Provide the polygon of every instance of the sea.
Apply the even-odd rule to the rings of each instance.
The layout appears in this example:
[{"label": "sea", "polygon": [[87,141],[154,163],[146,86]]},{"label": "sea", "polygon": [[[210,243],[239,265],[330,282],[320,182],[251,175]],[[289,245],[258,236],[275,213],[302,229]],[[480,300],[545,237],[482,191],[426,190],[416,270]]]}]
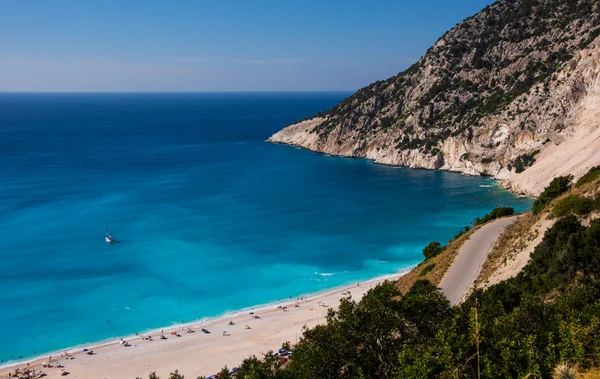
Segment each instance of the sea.
[{"label": "sea", "polygon": [[[500,205],[524,211],[532,207],[532,199],[515,197],[488,178],[453,173],[384,166],[367,160],[327,156],[293,147],[266,143],[268,137],[290,123],[327,109],[351,94],[347,92],[268,93],[0,94],[0,360],[5,363],[89,343],[216,316],[262,304],[266,304],[398,272],[422,261],[422,248],[430,241],[448,242],[462,228]],[[117,243],[105,244],[107,224]]]}]

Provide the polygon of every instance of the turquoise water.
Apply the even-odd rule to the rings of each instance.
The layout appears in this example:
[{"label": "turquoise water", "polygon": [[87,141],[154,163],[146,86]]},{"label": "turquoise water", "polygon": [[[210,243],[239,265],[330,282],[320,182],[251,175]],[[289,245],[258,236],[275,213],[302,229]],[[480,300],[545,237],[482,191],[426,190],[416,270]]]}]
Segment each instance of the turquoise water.
[{"label": "turquoise water", "polygon": [[[345,93],[268,93],[214,94],[0,94],[0,239],[0,334],[5,342],[0,345],[0,358],[5,362],[19,356],[28,357],[80,344],[194,320],[396,272],[421,260],[421,248],[432,239],[445,242],[476,217],[502,205],[528,210],[531,200],[518,199],[485,178],[449,173],[381,166],[365,160],[330,157],[263,141],[286,124],[328,108],[349,94]],[[109,246],[103,242],[107,217],[118,243]]]}]

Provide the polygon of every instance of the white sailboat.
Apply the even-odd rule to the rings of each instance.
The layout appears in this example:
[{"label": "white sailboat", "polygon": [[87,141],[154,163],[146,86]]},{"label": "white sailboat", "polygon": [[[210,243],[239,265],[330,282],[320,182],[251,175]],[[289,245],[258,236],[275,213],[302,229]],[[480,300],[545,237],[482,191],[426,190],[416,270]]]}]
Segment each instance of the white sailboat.
[{"label": "white sailboat", "polygon": [[115,243],[115,239],[110,235],[109,230],[109,223],[107,219],[107,226],[105,238],[106,243],[113,244],[111,243]]}]

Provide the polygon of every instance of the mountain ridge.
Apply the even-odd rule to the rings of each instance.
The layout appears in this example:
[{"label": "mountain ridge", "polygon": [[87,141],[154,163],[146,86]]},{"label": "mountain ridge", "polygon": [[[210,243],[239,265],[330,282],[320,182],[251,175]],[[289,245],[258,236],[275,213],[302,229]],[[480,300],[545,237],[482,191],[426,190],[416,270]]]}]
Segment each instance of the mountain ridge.
[{"label": "mountain ridge", "polygon": [[332,155],[368,158],[378,163],[419,168],[448,170],[473,175],[488,175],[500,180],[507,187],[515,192],[536,195],[554,177],[568,172],[578,176],[600,162],[600,135],[598,128],[600,93],[600,4],[590,0],[565,1],[503,0],[490,5],[445,33],[416,64],[393,77],[364,87],[329,110],[289,126],[269,138],[269,142],[289,144]]}]

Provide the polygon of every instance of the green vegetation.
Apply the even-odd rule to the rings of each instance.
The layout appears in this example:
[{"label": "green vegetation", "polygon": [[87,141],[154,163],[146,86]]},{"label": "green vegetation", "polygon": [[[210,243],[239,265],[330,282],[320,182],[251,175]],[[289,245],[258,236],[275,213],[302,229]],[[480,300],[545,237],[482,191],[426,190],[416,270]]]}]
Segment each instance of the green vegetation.
[{"label": "green vegetation", "polygon": [[590,183],[596,180],[600,177],[600,166],[596,166],[591,168],[588,172],[579,179],[576,184],[576,187],[579,188],[585,184]]},{"label": "green vegetation", "polygon": [[590,32],[587,39],[585,39],[580,43],[579,48],[584,48],[588,45],[596,38],[600,35],[600,27],[597,27],[597,28]]},{"label": "green vegetation", "polygon": [[434,263],[432,263],[424,267],[422,271],[420,272],[419,276],[424,276],[434,268],[435,268],[436,264]]},{"label": "green vegetation", "polygon": [[555,217],[561,217],[569,214],[574,213],[578,215],[587,215],[593,210],[594,206],[594,202],[593,200],[579,195],[571,194],[559,200],[553,208],[552,213]]},{"label": "green vegetation", "polygon": [[[170,374],[168,379],[185,379],[185,376],[179,373],[178,370],[174,370],[176,371],[171,373]],[[160,379],[158,375],[154,372],[153,372],[149,374],[149,379]],[[198,379],[203,379],[203,377],[198,377]],[[138,377],[135,379],[143,379],[139,377]]]},{"label": "green vegetation", "polygon": [[390,116],[385,116],[387,117],[384,117],[379,120],[380,122],[380,128],[385,129],[387,129],[393,125],[395,120],[394,118]]},{"label": "green vegetation", "polygon": [[462,236],[464,234],[470,231],[471,228],[468,226],[464,226],[464,228],[456,234],[453,238],[453,240],[455,240]]},{"label": "green vegetation", "polygon": [[435,241],[437,242],[431,242],[424,248],[422,252],[426,260],[434,257],[438,255],[444,250],[444,246],[442,246],[439,242]]},{"label": "green vegetation", "polygon": [[535,161],[535,156],[540,153],[540,150],[535,150],[535,151],[529,154],[524,154],[520,156],[517,157],[513,163],[513,167],[515,168],[516,173],[520,173],[524,171],[527,167],[531,166]]},{"label": "green vegetation", "polygon": [[476,218],[474,221],[474,225],[481,225],[493,220],[499,218],[507,216],[510,216],[514,214],[514,208],[506,207],[500,207],[494,209],[488,214],[487,214],[482,218]]},{"label": "green vegetation", "polygon": [[317,126],[314,130],[318,132],[319,135],[323,138],[327,138],[332,131],[336,128],[339,123],[339,119],[331,118],[324,121]]},{"label": "green vegetation", "polygon": [[569,176],[556,177],[544,190],[535,201],[533,207],[532,212],[535,214],[539,214],[546,206],[550,204],[552,200],[558,197],[567,191],[570,187],[573,177],[572,175],[567,175]]}]

